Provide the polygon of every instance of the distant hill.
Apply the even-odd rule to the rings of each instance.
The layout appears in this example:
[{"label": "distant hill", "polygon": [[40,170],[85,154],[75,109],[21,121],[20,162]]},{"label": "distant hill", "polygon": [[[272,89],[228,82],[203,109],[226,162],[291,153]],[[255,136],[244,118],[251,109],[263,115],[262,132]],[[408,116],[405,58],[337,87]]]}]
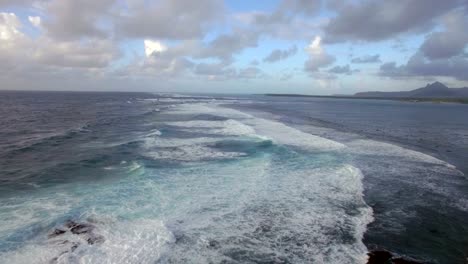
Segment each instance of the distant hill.
[{"label": "distant hill", "polygon": [[424,87],[409,91],[391,92],[380,92],[376,91],[368,92],[362,92],[354,94],[355,97],[362,97],[385,98],[468,98],[468,87],[460,88],[449,88],[443,84],[439,82],[433,82],[435,83],[429,84]]}]

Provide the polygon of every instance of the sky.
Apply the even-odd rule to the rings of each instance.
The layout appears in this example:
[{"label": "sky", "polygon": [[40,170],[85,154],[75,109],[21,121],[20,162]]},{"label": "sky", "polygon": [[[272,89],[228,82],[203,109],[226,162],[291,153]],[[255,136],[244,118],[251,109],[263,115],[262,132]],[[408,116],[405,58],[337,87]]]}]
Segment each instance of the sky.
[{"label": "sky", "polygon": [[468,0],[244,0],[0,0],[0,90],[142,91],[159,92],[223,93],[294,93],[323,95],[338,94],[351,94],[361,91],[390,91],[415,89],[438,80],[451,87],[468,87]]}]

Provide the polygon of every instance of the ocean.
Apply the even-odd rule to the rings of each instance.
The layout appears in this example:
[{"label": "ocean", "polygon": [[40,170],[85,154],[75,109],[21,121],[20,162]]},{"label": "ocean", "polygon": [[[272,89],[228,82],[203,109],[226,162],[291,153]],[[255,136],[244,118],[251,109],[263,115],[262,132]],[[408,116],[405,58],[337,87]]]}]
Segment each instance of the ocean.
[{"label": "ocean", "polygon": [[0,263],[366,263],[368,251],[381,250],[427,263],[466,263],[468,250],[468,105],[373,100],[223,95],[192,95],[137,93],[31,92],[2,91],[0,95]]}]

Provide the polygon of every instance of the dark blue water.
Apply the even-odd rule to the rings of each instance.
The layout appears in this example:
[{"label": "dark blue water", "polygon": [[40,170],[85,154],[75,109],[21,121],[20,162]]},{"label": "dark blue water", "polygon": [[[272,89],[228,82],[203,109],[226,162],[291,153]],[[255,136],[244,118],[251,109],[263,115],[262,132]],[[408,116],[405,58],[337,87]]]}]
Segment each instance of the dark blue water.
[{"label": "dark blue water", "polygon": [[235,97],[164,95],[131,93],[0,92],[0,258],[8,263],[349,263],[365,263],[367,250],[383,249],[431,263],[465,263],[468,250],[468,183],[465,177],[468,133],[467,105],[408,103],[390,101],[289,98],[254,96]]},{"label": "dark blue water", "polygon": [[[373,208],[375,221],[368,226],[365,241],[370,249],[385,249],[435,263],[464,263],[468,255],[468,240],[466,236],[468,229],[467,199],[468,189],[467,180],[468,168],[468,105],[456,104],[414,103],[395,101],[347,99],[297,98],[276,97],[265,99],[260,97],[257,103],[241,106],[257,111],[262,111],[270,113],[269,117],[317,135],[344,143],[355,148],[354,160],[365,176],[364,180],[366,200]],[[456,166],[458,172],[431,167],[422,160],[414,162],[410,160],[416,155],[393,147],[398,146],[436,157]],[[365,140],[371,140],[389,143],[374,146],[371,152]]]}]

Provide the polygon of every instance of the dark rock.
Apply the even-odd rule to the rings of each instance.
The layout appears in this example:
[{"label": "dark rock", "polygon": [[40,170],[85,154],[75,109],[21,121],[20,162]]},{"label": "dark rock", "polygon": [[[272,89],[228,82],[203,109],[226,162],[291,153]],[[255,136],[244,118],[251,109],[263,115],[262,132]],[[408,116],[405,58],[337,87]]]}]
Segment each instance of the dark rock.
[{"label": "dark rock", "polygon": [[70,229],[70,231],[74,234],[84,234],[92,232],[94,228],[94,226],[87,224],[78,224]]},{"label": "dark rock", "polygon": [[388,263],[389,259],[390,261],[392,257],[392,255],[390,252],[382,250],[376,250],[368,253],[369,258],[367,264],[381,264]]},{"label": "dark rock", "polygon": [[[88,222],[76,222],[72,220],[67,220],[61,228],[55,228],[48,236],[49,239],[62,235],[68,232],[74,235],[78,235],[83,239],[90,245],[100,244],[104,242],[105,240],[103,236],[93,233],[96,227],[92,224]],[[71,242],[68,240],[59,241],[61,240],[56,240],[52,241],[61,245],[65,245],[70,244],[70,249],[60,253],[58,257],[53,258],[49,263],[57,263],[58,259],[64,254],[73,252],[80,246],[80,242]]]},{"label": "dark rock", "polygon": [[65,226],[70,229],[70,231],[74,234],[83,234],[91,232],[95,227],[94,225],[87,223],[78,223],[74,221],[70,220],[66,222]]},{"label": "dark rock", "polygon": [[80,244],[76,242],[72,243],[71,249],[70,247],[71,252],[73,252],[77,249]]},{"label": "dark rock", "polygon": [[105,240],[103,236],[99,235],[94,235],[94,234],[87,239],[88,244],[92,245],[95,244],[100,244],[104,242]]},{"label": "dark rock", "polygon": [[56,228],[56,229],[53,230],[52,233],[49,233],[48,238],[52,238],[63,234],[66,233],[66,230],[64,230]]},{"label": "dark rock", "polygon": [[[89,223],[82,223],[76,222],[72,220],[68,220],[62,228],[55,228],[48,236],[48,238],[53,238],[63,234],[67,232],[70,232],[75,235],[85,236],[84,238],[90,245],[103,243],[105,239],[103,236],[94,233],[95,226]],[[73,252],[79,244],[73,243],[71,250]],[[69,241],[65,239],[61,244],[69,243]]]},{"label": "dark rock", "polygon": [[221,246],[220,242],[219,242],[215,240],[210,240],[208,246],[210,247],[208,248],[219,249]]}]

